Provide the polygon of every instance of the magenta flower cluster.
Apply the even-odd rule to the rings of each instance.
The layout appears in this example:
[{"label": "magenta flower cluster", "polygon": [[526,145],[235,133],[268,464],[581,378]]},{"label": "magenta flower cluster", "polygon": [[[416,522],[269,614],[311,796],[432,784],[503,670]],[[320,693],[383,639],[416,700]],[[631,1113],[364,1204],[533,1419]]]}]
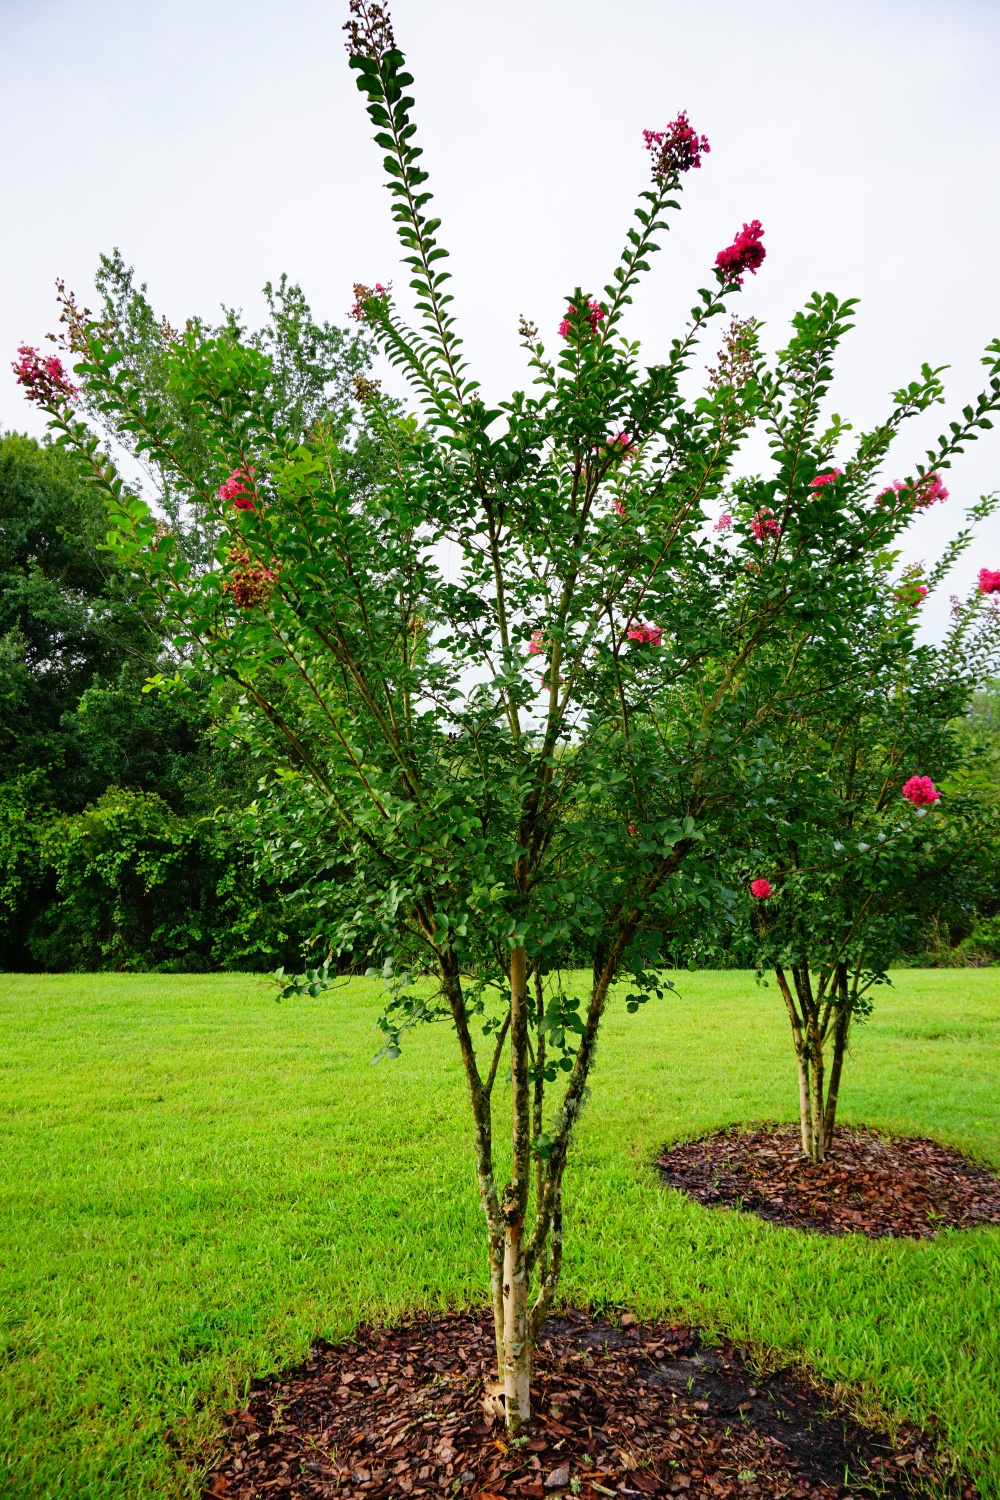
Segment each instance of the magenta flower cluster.
[{"label": "magenta flower cluster", "polygon": [[733,525],[733,518],[731,514],[727,513],[723,513],[719,518],[713,527],[714,531],[725,534],[731,530]]},{"label": "magenta flower cluster", "polygon": [[355,300],[350,312],[350,316],[359,322],[363,320],[371,303],[386,298],[391,293],[392,283],[385,285],[377,282],[374,287],[369,287],[364,284],[358,283],[353,286]]},{"label": "magenta flower cluster", "polygon": [[914,505],[919,508],[925,508],[937,502],[946,500],[950,493],[944,486],[939,475],[935,473],[929,473],[916,488],[914,494]]},{"label": "magenta flower cluster", "polygon": [[25,390],[28,399],[44,407],[53,407],[64,401],[73,400],[79,393],[79,388],[71,383],[59,359],[54,356],[42,357],[38,349],[22,344],[17,351],[19,358],[11,364],[16,380]]},{"label": "magenta flower cluster", "polygon": [[843,470],[839,468],[835,468],[830,471],[816,476],[810,483],[810,488],[817,489],[835,482],[837,479],[843,475]]},{"label": "magenta flower cluster", "polygon": [[750,887],[751,893],[755,898],[762,900],[769,899],[772,895],[772,888],[769,881],[765,878],[757,878],[752,882]]},{"label": "magenta flower cluster", "polygon": [[902,786],[902,794],[904,798],[917,807],[930,805],[940,799],[940,794],[935,787],[930,777],[914,775]]},{"label": "magenta flower cluster", "polygon": [[536,629],[532,633],[528,648],[529,655],[543,654],[545,649],[544,642],[544,632],[540,629]]},{"label": "magenta flower cluster", "polygon": [[731,245],[719,251],[716,258],[716,266],[724,282],[729,284],[742,285],[744,274],[748,271],[755,275],[767,253],[761,242],[763,227],[760,221],[755,219],[749,223],[745,223]]},{"label": "magenta flower cluster", "polygon": [[983,567],[978,574],[978,584],[980,593],[986,595],[1000,593],[1000,570],[995,571]]},{"label": "magenta flower cluster", "polygon": [[711,153],[707,137],[698,134],[691,126],[686,111],[681,111],[677,118],[663,131],[643,130],[643,137],[646,149],[654,154],[653,177],[663,187],[680,175],[693,168],[700,168],[702,155]]},{"label": "magenta flower cluster", "polygon": [[252,485],[255,469],[251,466],[235,469],[217,490],[217,498],[224,502],[231,502],[236,510],[252,510],[256,508],[247,486]]},{"label": "magenta flower cluster", "polygon": [[[588,310],[586,317],[590,324],[591,334],[596,333],[597,327],[604,318],[606,314],[598,301],[592,299],[587,303]],[[558,333],[562,338],[567,339],[570,334],[570,319],[577,311],[574,304],[568,304],[567,313],[559,324]]]},{"label": "magenta flower cluster", "polygon": [[649,624],[638,623],[627,630],[627,638],[641,644],[649,644],[660,646],[662,642],[662,628]]},{"label": "magenta flower cluster", "polygon": [[756,539],[763,540],[769,537],[779,538],[781,534],[781,527],[770,508],[763,508],[751,519],[751,531]]},{"label": "magenta flower cluster", "polygon": [[614,435],[608,437],[607,442],[608,447],[619,449],[623,459],[632,460],[637,456],[638,449],[633,440],[632,435],[623,429],[619,429]]},{"label": "magenta flower cluster", "polygon": [[899,496],[904,496],[914,508],[926,508],[937,502],[946,500],[949,496],[949,492],[936,472],[930,472],[912,488],[903,481],[897,480],[883,489],[876,497],[876,504],[882,504]]}]

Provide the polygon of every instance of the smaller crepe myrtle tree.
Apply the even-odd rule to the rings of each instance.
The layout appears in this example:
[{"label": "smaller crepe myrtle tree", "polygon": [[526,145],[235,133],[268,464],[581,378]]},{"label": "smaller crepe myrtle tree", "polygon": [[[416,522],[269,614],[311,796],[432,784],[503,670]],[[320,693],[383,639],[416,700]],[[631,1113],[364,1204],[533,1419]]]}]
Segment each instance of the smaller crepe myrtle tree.
[{"label": "smaller crepe myrtle tree", "polygon": [[[953,601],[951,626],[941,646],[917,645],[915,629],[920,604],[955,558],[955,549],[917,592],[912,571],[894,585],[889,575],[891,558],[874,558],[871,597],[842,642],[849,650],[822,664],[779,739],[770,742],[747,768],[747,847],[732,868],[741,887],[735,947],[763,974],[772,972],[788,1014],[797,1065],[802,1152],[815,1163],[822,1162],[833,1141],[842,1076],[853,1022],[870,1014],[875,987],[888,983],[889,966],[916,945],[927,918],[977,876],[977,858],[993,847],[989,813],[956,776],[962,752],[954,728],[979,684],[1000,661],[1000,607],[980,586],[965,602]],[[992,498],[974,508],[980,517],[994,504]]]},{"label": "smaller crepe myrtle tree", "polygon": [[[565,1166],[589,1086],[603,1017],[618,983],[631,1012],[661,991],[662,935],[708,902],[740,830],[748,768],[794,710],[801,672],[834,651],[868,578],[868,553],[885,549],[907,519],[905,502],[866,506],[810,489],[840,431],[820,419],[833,351],[849,324],[851,305],[818,295],[798,317],[789,347],[765,368],[752,319],[733,322],[701,395],[687,398],[684,377],[706,328],[764,262],[761,224],[750,221],[719,254],[684,331],[650,367],[622,328],[633,292],[708,145],[683,115],[644,138],[652,170],[619,262],[602,292],[575,287],[552,322],[553,345],[525,320],[520,334],[533,385],[488,408],[464,361],[412,115],[411,80],[383,7],[351,0],[348,50],[383,156],[418,322],[405,322],[388,282],[355,286],[353,315],[413,388],[420,414],[401,418],[366,376],[357,383],[360,410],[388,460],[376,482],[354,486],[344,443],[284,418],[267,349],[186,329],[164,349],[167,401],[150,401],[138,372],[100,322],[79,318],[74,339],[84,399],[193,506],[209,510],[220,528],[211,568],[197,568],[145,500],[131,493],[66,389],[42,392],[53,428],[116,508],[112,547],[143,579],[172,628],[178,656],[240,687],[239,725],[270,777],[257,810],[261,859],[298,877],[316,912],[317,966],[283,985],[285,995],[322,993],[334,963],[378,967],[386,980],[382,1057],[397,1057],[410,1026],[449,1022],[464,1071],[506,1419],[513,1429],[529,1420],[532,1350],[562,1272]],[[926,369],[859,449],[859,470],[874,473],[897,426],[941,397],[937,373]],[[776,442],[777,479],[733,483],[741,443],[763,408]],[[940,467],[1000,401],[997,370],[989,391],[935,456]],[[494,1146],[500,1090],[506,1088],[509,1171],[500,1181]],[[729,524],[711,522],[723,500]]]}]

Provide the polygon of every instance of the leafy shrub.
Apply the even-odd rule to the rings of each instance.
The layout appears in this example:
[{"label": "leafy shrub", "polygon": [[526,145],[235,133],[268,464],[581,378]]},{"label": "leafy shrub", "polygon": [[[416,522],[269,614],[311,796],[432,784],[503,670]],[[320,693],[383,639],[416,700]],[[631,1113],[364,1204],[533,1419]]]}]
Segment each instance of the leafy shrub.
[{"label": "leafy shrub", "polygon": [[[19,810],[10,798],[0,812],[0,894],[11,915],[28,886],[50,886],[50,899],[36,903],[37,913],[24,927],[20,949],[32,967],[48,970],[204,971],[214,969],[266,969],[299,955],[306,929],[281,890],[258,879],[246,844],[221,820],[178,816],[159,796],[112,787],[86,811],[33,824],[26,804]],[[8,920],[8,949],[18,951]]]}]

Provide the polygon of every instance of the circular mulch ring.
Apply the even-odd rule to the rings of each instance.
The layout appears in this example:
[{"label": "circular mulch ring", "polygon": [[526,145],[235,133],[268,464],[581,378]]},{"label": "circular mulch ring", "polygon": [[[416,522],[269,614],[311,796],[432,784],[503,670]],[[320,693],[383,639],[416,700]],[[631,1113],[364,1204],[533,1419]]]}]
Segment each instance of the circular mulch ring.
[{"label": "circular mulch ring", "polygon": [[694,1500],[824,1500],[871,1495],[896,1500],[922,1493],[973,1500],[974,1486],[946,1473],[927,1437],[903,1428],[894,1440],[861,1427],[824,1394],[788,1372],[762,1376],[732,1344],[705,1347],[691,1328],[662,1325],[640,1329],[629,1316],[614,1326],[571,1312],[544,1325],[533,1381],[534,1418],[526,1435],[509,1443],[489,1391],[496,1356],[490,1315],[453,1314],[390,1330],[363,1330],[342,1346],[318,1345],[305,1365],[279,1380],[256,1383],[245,1409],[233,1414],[222,1450],[206,1480],[202,1500],[327,1500],[331,1497],[436,1496],[540,1500],[547,1496],[639,1500],[662,1495]]},{"label": "circular mulch ring", "polygon": [[742,1208],[778,1224],[830,1234],[862,1233],[870,1237],[930,1238],[940,1229],[1000,1224],[1000,1177],[950,1149],[921,1138],[889,1139],[862,1127],[836,1128],[833,1148],[823,1165],[814,1165],[802,1155],[798,1126],[767,1124],[752,1130],[734,1126],[665,1150],[657,1162],[664,1180],[704,1205]]}]

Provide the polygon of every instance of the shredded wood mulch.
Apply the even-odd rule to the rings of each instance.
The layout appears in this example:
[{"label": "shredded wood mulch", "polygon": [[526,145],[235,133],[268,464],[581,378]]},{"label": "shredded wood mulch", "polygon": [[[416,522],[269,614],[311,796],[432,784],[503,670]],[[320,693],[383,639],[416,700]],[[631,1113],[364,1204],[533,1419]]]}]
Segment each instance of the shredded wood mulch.
[{"label": "shredded wood mulch", "polygon": [[318,1345],[304,1366],[276,1382],[255,1384],[245,1409],[234,1413],[219,1456],[205,1482],[202,1500],[319,1500],[328,1497],[436,1496],[539,1500],[546,1496],[642,1500],[661,1495],[693,1500],[828,1500],[881,1494],[889,1500],[930,1493],[974,1500],[972,1484],[946,1472],[929,1438],[903,1429],[893,1439],[862,1428],[825,1395],[789,1373],[756,1374],[741,1351],[727,1343],[706,1347],[690,1327],[639,1327],[628,1315],[612,1326],[572,1312],[544,1325],[533,1381],[534,1416],[529,1431],[511,1443],[504,1434],[501,1401],[490,1391],[496,1354],[490,1315],[453,1314],[390,1330],[363,1330],[343,1346]]},{"label": "shredded wood mulch", "polygon": [[922,1138],[888,1139],[864,1128],[837,1128],[832,1151],[822,1165],[815,1165],[802,1155],[798,1126],[765,1125],[749,1131],[736,1125],[663,1151],[658,1163],[663,1180],[707,1206],[740,1207],[774,1223],[831,1234],[861,1233],[871,1237],[929,1238],[943,1228],[966,1228],[1000,1223],[1000,1177],[954,1151]]}]

